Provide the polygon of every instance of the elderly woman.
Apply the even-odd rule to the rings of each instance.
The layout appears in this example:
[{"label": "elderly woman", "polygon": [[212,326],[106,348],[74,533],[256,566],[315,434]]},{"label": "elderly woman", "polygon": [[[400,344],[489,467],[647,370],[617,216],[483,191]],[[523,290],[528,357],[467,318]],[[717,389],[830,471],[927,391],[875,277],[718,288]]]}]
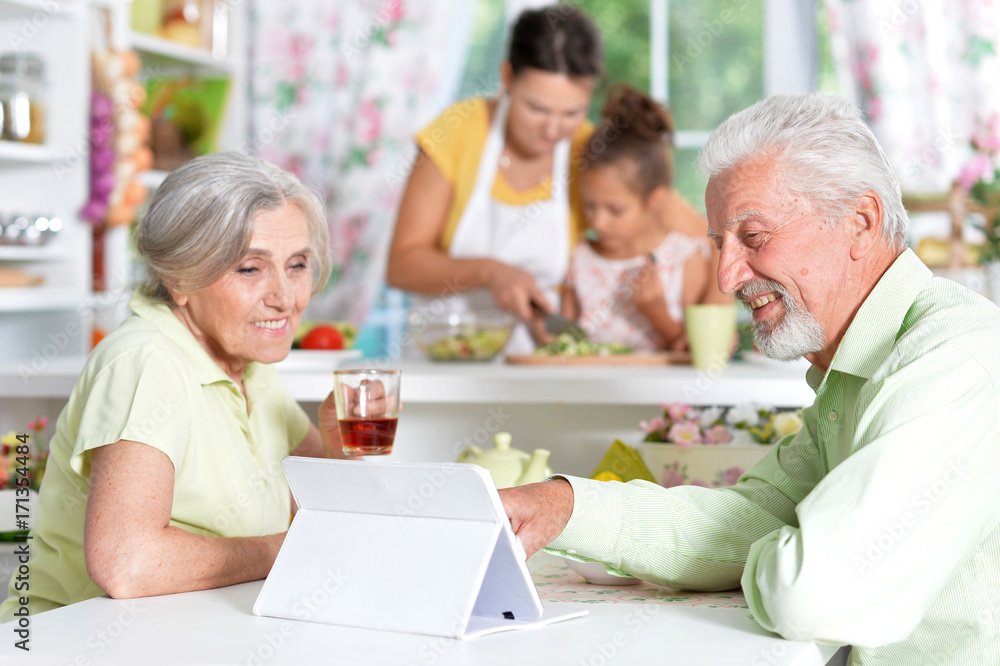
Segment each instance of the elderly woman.
[{"label": "elderly woman", "polygon": [[[164,594],[218,587],[266,577],[282,544],[294,508],[278,462],[286,455],[320,456],[340,450],[335,409],[329,398],[320,409],[318,430],[269,365],[287,356],[306,304],[328,275],[328,237],[322,204],[298,179],[265,162],[236,153],[201,156],[171,174],[160,187],[137,233],[137,248],[144,259],[148,280],[131,298],[132,316],[93,351],[57,423],[31,543],[30,608],[35,613],[105,594],[118,598]],[[15,607],[11,598],[0,609],[2,619],[9,620]],[[14,578],[9,594],[24,595]]]}]

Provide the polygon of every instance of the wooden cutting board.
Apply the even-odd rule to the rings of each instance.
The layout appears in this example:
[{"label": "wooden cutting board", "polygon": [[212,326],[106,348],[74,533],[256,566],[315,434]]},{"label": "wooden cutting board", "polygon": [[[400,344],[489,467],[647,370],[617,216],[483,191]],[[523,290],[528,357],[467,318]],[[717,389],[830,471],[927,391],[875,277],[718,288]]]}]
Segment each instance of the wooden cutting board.
[{"label": "wooden cutting board", "polygon": [[691,357],[689,352],[635,352],[637,353],[602,356],[546,356],[530,354],[513,354],[506,357],[507,363],[516,365],[579,366],[647,366],[656,365],[691,364]]}]

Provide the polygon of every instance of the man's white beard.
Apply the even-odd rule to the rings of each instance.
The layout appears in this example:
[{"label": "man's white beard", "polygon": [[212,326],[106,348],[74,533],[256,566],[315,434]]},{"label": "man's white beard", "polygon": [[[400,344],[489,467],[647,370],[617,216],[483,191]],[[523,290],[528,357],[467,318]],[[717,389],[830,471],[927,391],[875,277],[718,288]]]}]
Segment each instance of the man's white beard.
[{"label": "man's white beard", "polygon": [[773,325],[768,321],[754,321],[754,337],[756,346],[763,355],[777,360],[788,361],[794,360],[809,353],[821,351],[825,334],[823,328],[807,309],[795,302],[780,283],[768,280],[755,280],[736,292],[736,296],[749,308],[745,299],[755,294],[772,291],[781,296],[785,311],[784,315]]}]

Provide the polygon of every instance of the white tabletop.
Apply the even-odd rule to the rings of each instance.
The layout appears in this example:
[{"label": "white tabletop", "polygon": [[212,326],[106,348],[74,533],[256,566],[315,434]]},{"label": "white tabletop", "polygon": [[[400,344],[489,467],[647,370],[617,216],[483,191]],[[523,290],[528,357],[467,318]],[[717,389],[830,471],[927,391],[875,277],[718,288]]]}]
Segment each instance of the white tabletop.
[{"label": "white tabletop", "polygon": [[[757,664],[797,666],[823,666],[838,648],[783,640],[761,629],[743,608],[712,607],[710,595],[693,607],[684,596],[667,601],[662,594],[638,589],[632,594],[577,582],[561,586],[562,595],[544,594],[542,602],[564,604],[575,588],[589,615],[539,628],[493,634],[471,641],[327,625],[252,616],[251,609],[263,582],[252,582],[220,589],[123,601],[99,598],[32,617],[30,656],[14,647],[13,624],[0,625],[0,663],[15,655],[24,664],[228,664],[280,666],[319,663],[384,666],[473,664],[483,666],[521,664],[563,664],[597,666],[612,664],[662,664],[699,666],[719,664]],[[600,604],[602,590],[614,597]]]}]

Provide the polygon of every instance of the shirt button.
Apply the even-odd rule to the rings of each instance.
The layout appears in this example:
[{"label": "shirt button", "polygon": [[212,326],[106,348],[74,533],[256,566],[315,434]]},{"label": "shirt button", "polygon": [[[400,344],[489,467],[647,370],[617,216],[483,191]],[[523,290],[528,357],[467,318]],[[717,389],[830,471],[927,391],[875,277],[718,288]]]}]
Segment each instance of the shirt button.
[{"label": "shirt button", "polygon": [[838,417],[838,413],[835,411],[831,410],[828,415],[829,420],[832,421],[836,421]]}]

